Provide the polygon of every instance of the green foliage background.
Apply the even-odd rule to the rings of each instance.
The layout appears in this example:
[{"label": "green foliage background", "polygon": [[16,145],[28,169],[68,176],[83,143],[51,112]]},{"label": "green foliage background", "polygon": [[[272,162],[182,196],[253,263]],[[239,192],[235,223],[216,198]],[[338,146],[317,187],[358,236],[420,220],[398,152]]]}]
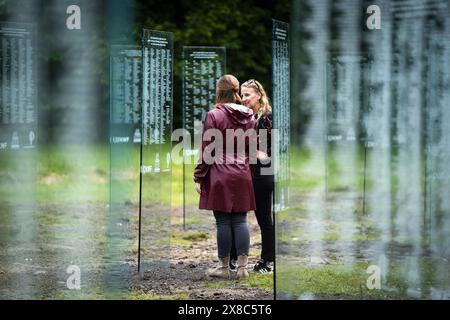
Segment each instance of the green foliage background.
[{"label": "green foliage background", "polygon": [[228,1],[206,0],[176,0],[172,1],[156,0],[147,1],[135,0],[132,9],[135,14],[136,23],[134,30],[135,40],[139,39],[142,28],[170,31],[174,33],[175,67],[174,89],[175,99],[174,105],[175,127],[181,126],[181,82],[182,50],[183,46],[225,46],[227,51],[227,72],[233,74],[242,82],[252,78],[260,80],[271,93],[271,55],[272,19],[276,19],[289,22],[290,18],[290,0],[282,0],[260,1],[252,0],[248,1],[232,0]]},{"label": "green foliage background", "polygon": [[[66,115],[78,107],[68,99],[62,102],[55,98],[62,84],[67,61],[73,59],[74,52],[84,52],[74,43],[70,45],[58,43],[56,32],[68,38],[81,36],[87,38],[95,46],[95,70],[91,70],[93,80],[98,86],[99,104],[94,110],[90,110],[94,123],[90,125],[98,131],[93,135],[95,143],[106,143],[108,138],[109,100],[109,46],[113,44],[139,44],[143,28],[173,32],[174,36],[174,128],[181,127],[182,123],[181,72],[183,46],[224,46],[227,50],[227,72],[236,75],[241,82],[251,78],[260,80],[270,94],[271,90],[271,43],[272,19],[290,22],[291,0],[246,1],[234,0],[120,0],[0,0],[0,21],[26,22],[35,24],[39,43],[38,57],[39,69],[39,81],[38,85],[40,138],[40,143],[50,143],[58,141],[58,128],[65,126],[68,120]],[[73,4],[80,5],[82,17],[82,31],[67,31],[65,27],[66,7]]]}]

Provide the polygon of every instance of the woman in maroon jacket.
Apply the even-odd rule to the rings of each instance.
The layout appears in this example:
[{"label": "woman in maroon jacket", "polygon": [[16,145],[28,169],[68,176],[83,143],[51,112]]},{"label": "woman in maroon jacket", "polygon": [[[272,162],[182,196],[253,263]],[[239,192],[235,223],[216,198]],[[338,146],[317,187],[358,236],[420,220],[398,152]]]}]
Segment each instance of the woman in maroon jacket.
[{"label": "woman in maroon jacket", "polygon": [[194,173],[196,189],[200,194],[200,209],[213,210],[216,221],[218,254],[220,266],[207,272],[208,276],[223,278],[230,278],[229,260],[233,234],[238,257],[238,262],[237,279],[248,277],[247,267],[250,237],[247,222],[247,212],[255,209],[255,200],[249,161],[249,149],[255,142],[253,154],[256,156],[256,124],[252,110],[236,103],[241,103],[238,80],[233,75],[224,75],[217,81],[215,108],[207,113],[204,125],[202,149],[199,162]]}]

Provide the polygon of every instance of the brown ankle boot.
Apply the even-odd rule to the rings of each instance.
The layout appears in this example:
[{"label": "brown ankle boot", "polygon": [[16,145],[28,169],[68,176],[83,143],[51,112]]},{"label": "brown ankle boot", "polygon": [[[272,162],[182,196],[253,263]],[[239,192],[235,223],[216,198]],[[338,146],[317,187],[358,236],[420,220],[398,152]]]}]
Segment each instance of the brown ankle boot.
[{"label": "brown ankle boot", "polygon": [[229,257],[225,257],[221,258],[219,256],[219,261],[220,265],[217,267],[212,269],[208,269],[206,273],[207,276],[215,278],[230,279]]},{"label": "brown ankle boot", "polygon": [[249,274],[247,270],[246,269],[248,262],[248,256],[244,255],[240,255],[242,256],[238,256],[237,265],[238,265],[237,272],[237,276],[236,274],[237,279],[241,279],[248,278],[249,276]]}]

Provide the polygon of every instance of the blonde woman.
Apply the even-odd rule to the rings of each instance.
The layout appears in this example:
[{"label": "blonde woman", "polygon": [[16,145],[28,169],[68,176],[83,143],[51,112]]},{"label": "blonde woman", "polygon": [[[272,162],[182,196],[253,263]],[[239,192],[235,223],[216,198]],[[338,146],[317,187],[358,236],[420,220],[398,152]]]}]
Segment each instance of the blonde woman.
[{"label": "blonde woman", "polygon": [[[241,86],[241,96],[243,105],[253,110],[257,122],[258,142],[258,162],[253,168],[253,184],[256,202],[256,207],[255,214],[261,231],[262,243],[261,259],[255,264],[253,271],[263,273],[269,273],[273,272],[273,264],[275,257],[275,244],[274,225],[272,213],[272,197],[274,189],[274,177],[271,167],[271,140],[272,118],[272,109],[267,95],[262,85],[257,81],[253,79],[244,82]],[[265,136],[261,134],[261,130],[266,130],[267,134],[267,148],[262,147],[261,139]]]}]

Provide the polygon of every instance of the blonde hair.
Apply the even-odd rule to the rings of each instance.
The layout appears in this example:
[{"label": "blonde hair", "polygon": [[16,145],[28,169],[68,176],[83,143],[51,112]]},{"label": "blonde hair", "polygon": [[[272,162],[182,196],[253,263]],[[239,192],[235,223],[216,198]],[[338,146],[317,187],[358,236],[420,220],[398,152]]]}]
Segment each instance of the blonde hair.
[{"label": "blonde hair", "polygon": [[272,112],[272,108],[270,104],[269,99],[263,87],[257,80],[251,79],[242,84],[241,87],[252,88],[261,95],[261,97],[258,101],[260,105],[260,107],[258,111],[258,118],[263,115],[267,113]]},{"label": "blonde hair", "polygon": [[231,103],[242,104],[241,98],[239,95],[239,81],[232,75],[228,74],[221,76],[217,82],[216,91],[216,104],[227,103]]}]

